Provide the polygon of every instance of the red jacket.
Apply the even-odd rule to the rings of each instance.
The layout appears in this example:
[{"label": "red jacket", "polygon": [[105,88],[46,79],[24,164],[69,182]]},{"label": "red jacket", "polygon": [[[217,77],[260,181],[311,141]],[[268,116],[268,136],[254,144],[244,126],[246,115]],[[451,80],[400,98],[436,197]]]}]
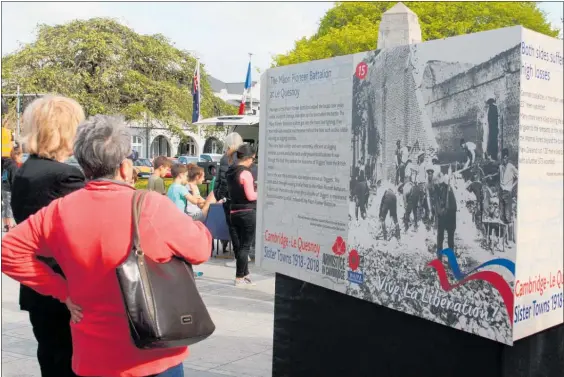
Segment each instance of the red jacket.
[{"label": "red jacket", "polygon": [[[2,240],[2,272],[44,295],[51,295],[64,302],[69,295],[73,302],[82,307],[84,318],[77,324],[71,323],[73,350],[72,368],[80,376],[133,377],[157,374],[182,362],[188,355],[187,347],[153,350],[141,350],[136,348],[131,340],[125,311],[115,272],[116,267],[124,261],[131,247],[132,219],[131,215],[133,188],[111,181],[91,181],[85,188],[53,202],[8,233]],[[180,211],[167,197],[154,193],[150,193],[146,196],[140,219],[141,245],[147,256],[159,262],[166,262],[174,255],[181,257],[194,265],[202,263],[209,259],[212,239],[209,232],[201,222],[196,222]],[[65,274],[66,279],[52,271],[48,266],[35,258],[35,254],[55,258]]]}]

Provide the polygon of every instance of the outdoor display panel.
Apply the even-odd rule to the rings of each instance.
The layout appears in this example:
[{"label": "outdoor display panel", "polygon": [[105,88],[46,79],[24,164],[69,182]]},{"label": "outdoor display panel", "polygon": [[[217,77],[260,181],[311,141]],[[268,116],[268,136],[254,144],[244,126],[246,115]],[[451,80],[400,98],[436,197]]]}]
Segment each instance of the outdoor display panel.
[{"label": "outdoor display panel", "polygon": [[257,263],[270,270],[400,311],[507,344],[563,322],[563,271],[562,42],[517,26],[497,30],[288,66],[267,70],[261,79],[259,206],[257,217]]}]

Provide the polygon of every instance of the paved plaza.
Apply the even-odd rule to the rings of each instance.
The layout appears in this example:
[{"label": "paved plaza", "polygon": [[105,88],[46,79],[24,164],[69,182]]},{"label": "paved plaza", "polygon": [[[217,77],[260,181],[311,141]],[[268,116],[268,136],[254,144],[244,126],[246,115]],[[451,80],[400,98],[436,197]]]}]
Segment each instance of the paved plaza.
[{"label": "paved plaza", "polygon": [[[242,289],[233,287],[234,268],[226,267],[225,260],[213,260],[198,268],[205,275],[198,279],[198,285],[216,326],[216,331],[209,339],[190,347],[190,356],[184,361],[184,369],[187,377],[212,377],[231,376],[264,377],[271,376],[272,354],[274,275],[250,266],[257,285],[252,289]],[[2,377],[41,377],[36,357],[36,342],[29,324],[27,313],[19,310],[18,300],[19,284],[2,274]]]}]

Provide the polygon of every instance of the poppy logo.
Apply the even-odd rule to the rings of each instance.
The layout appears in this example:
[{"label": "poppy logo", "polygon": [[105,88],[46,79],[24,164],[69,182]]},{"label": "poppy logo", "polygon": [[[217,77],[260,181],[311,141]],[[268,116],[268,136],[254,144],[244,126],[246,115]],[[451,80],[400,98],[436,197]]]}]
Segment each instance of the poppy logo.
[{"label": "poppy logo", "polygon": [[346,246],[345,242],[341,236],[338,236],[336,239],[334,244],[332,248],[333,253],[338,256],[344,255],[346,251]]},{"label": "poppy logo", "polygon": [[352,271],[356,271],[358,269],[360,262],[360,258],[358,252],[354,249],[350,251],[348,260],[349,264],[349,268],[350,267]]}]

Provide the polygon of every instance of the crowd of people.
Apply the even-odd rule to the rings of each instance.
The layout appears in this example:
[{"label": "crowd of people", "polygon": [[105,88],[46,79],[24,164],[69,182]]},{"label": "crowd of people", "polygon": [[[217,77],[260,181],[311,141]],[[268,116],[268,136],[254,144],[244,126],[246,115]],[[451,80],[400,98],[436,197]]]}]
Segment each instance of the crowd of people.
[{"label": "crowd of people", "polygon": [[515,193],[518,176],[517,168],[509,162],[509,152],[506,147],[501,150],[501,161],[497,161],[498,156],[485,153],[483,159],[478,158],[475,143],[461,139],[460,148],[464,155],[464,161],[441,164],[433,150],[426,151],[403,145],[400,139],[396,142],[395,161],[396,171],[394,184],[381,179],[375,180],[375,173],[369,174],[373,179],[367,179],[369,168],[360,163],[354,169],[351,179],[351,199],[355,204],[355,217],[358,222],[360,216],[365,219],[372,190],[381,194],[378,214],[381,237],[389,240],[390,233],[386,221],[389,213],[393,223],[392,235],[400,239],[400,228],[398,220],[398,196],[402,196],[404,213],[402,219],[405,234],[411,226],[416,232],[421,220],[426,226],[427,230],[435,229],[436,233],[436,249],[438,254],[443,250],[445,233],[447,237],[447,246],[454,250],[458,206],[453,182],[459,179],[464,180],[465,190],[475,195],[473,213],[476,226],[484,235],[486,243],[491,243],[490,237],[493,232],[507,244],[511,238],[509,233],[513,226]]},{"label": "crowd of people", "polygon": [[[13,149],[11,158],[3,163],[2,200],[3,226],[8,233],[2,238],[2,272],[21,283],[19,308],[28,312],[34,335],[38,343],[37,356],[43,377],[90,376],[183,377],[182,361],[189,355],[187,347],[144,350],[136,348],[130,337],[130,329],[116,275],[116,268],[122,264],[130,251],[132,239],[132,202],[136,177],[131,158],[131,136],[124,120],[120,117],[97,115],[86,118],[81,105],[69,98],[48,95],[36,100],[27,107],[23,115],[23,147],[30,157],[22,164],[20,147]],[[223,204],[236,259],[235,287],[254,286],[249,269],[249,256],[254,244],[257,194],[251,169],[256,156],[255,148],[243,143],[239,134],[230,134],[226,139],[227,150],[221,161],[215,191],[202,198],[198,188],[204,178],[204,171],[196,165],[172,165],[168,158],[161,156],[154,159],[154,172],[148,180],[148,189],[139,220],[140,243],[146,256],[160,264],[178,256],[194,266],[203,263],[211,256],[212,238],[205,224],[211,204]],[[174,181],[166,191],[163,178],[171,171]],[[65,163],[71,155],[75,157],[81,169]]]}]

